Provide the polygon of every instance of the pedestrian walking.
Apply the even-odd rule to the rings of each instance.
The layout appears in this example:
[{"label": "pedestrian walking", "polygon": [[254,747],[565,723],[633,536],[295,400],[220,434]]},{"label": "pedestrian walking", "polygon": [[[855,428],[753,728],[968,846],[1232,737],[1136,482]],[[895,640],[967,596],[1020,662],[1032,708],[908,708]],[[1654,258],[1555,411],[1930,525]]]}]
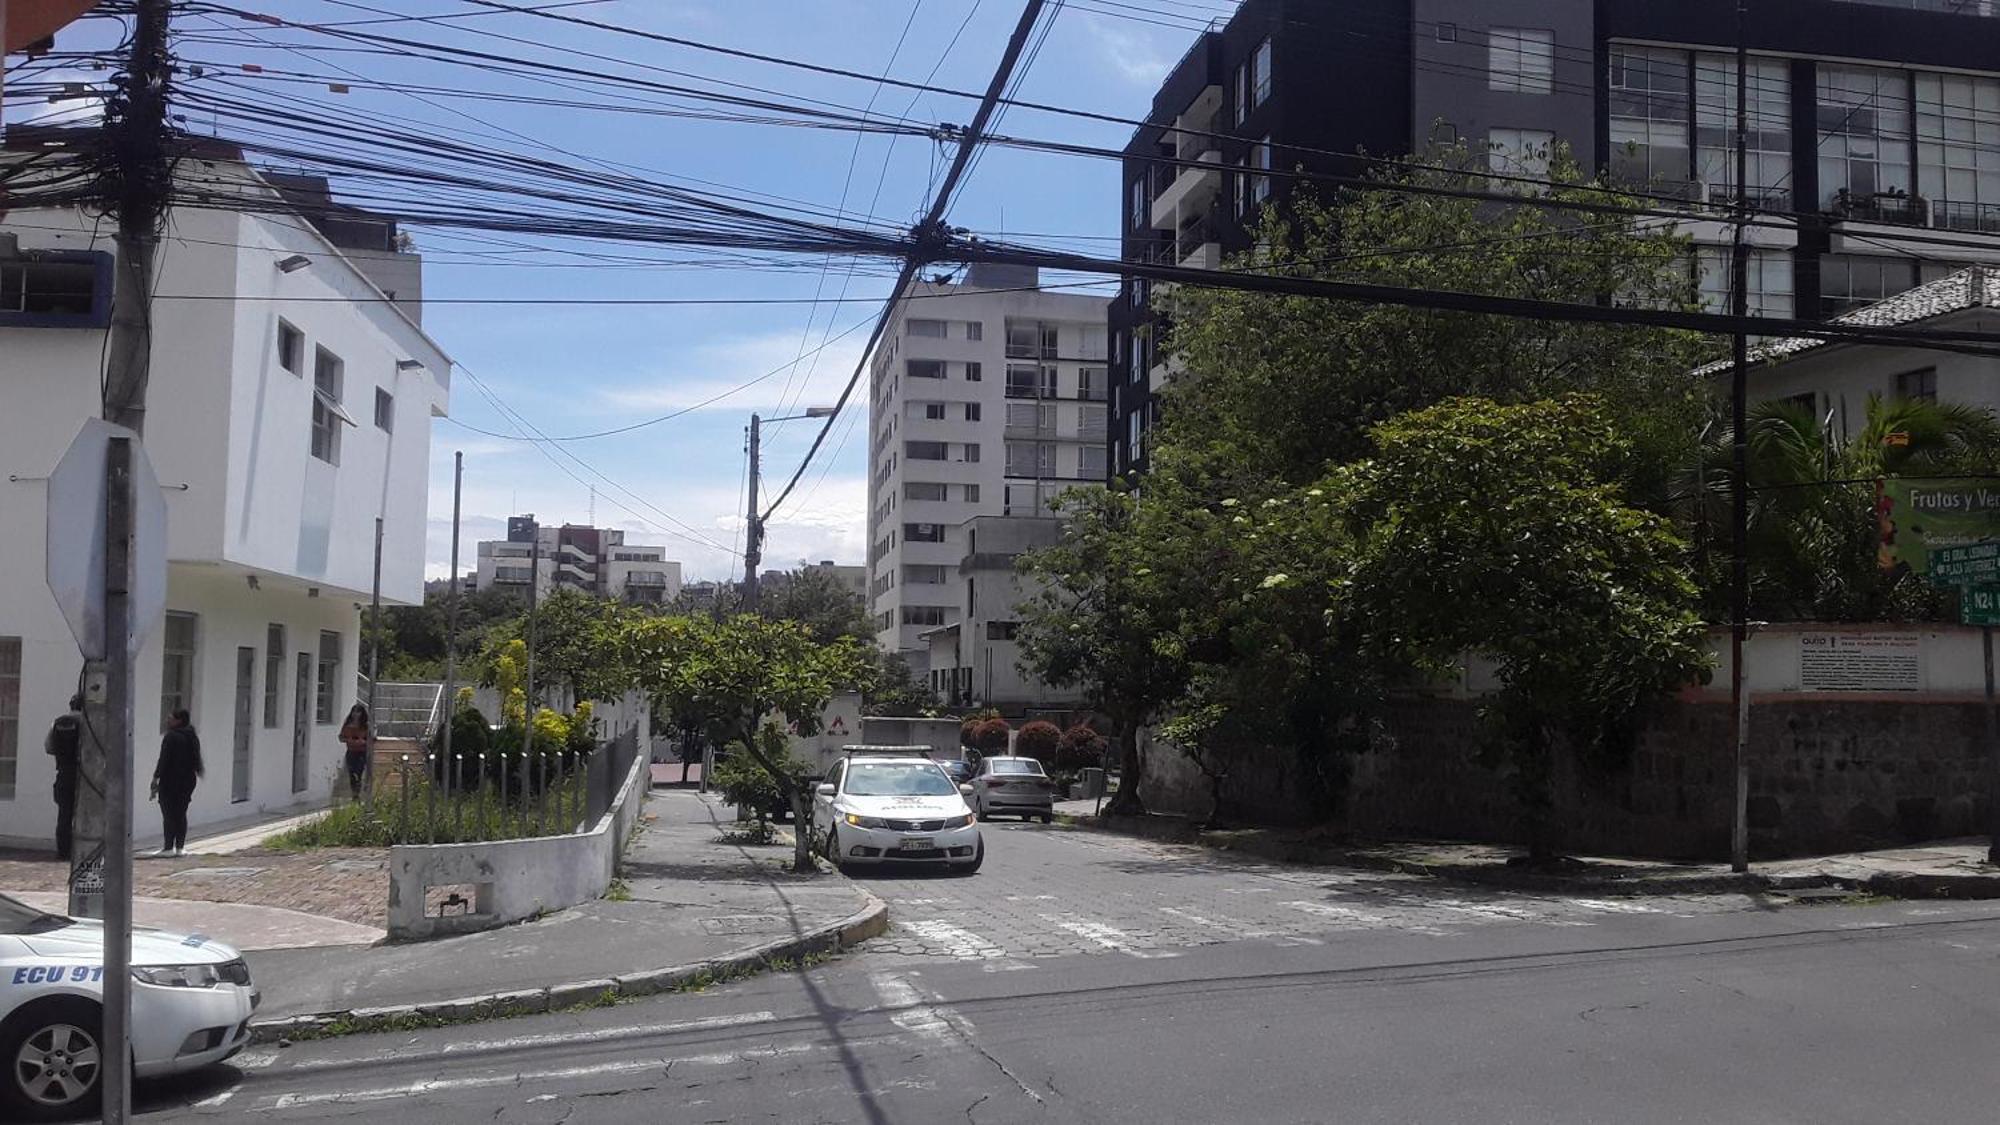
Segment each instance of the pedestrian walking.
[{"label": "pedestrian walking", "polygon": [[367,768],[371,737],[369,712],[364,704],[357,702],[350,710],[339,732],[339,738],[346,748],[345,765],[352,798],[358,801],[361,796],[362,784]]},{"label": "pedestrian walking", "polygon": [[205,773],[201,757],[199,736],[191,724],[188,710],[180,709],[173,712],[163,738],[151,785],[151,797],[160,803],[164,837],[158,856],[181,856],[185,847],[187,827],[187,811],[199,778]]},{"label": "pedestrian walking", "polygon": [[45,751],[53,757],[56,771],[53,792],[58,812],[55,837],[57,855],[66,860],[71,859],[74,815],[77,797],[80,747],[84,728],[83,715],[84,698],[80,693],[70,697],[68,711],[54,721],[45,738]]}]

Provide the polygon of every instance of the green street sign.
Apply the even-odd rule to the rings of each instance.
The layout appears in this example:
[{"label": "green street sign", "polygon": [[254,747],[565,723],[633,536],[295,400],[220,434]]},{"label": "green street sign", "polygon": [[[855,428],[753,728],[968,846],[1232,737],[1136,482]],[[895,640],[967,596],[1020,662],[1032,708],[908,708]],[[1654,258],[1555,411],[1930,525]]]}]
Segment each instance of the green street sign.
[{"label": "green street sign", "polygon": [[1969,625],[1994,626],[2000,624],[2000,585],[1978,585],[1961,590],[1961,611],[1963,623]]},{"label": "green street sign", "polygon": [[1930,553],[1930,578],[1939,584],[1959,587],[2000,584],[2000,542],[1986,541],[1959,546],[1938,548]]}]

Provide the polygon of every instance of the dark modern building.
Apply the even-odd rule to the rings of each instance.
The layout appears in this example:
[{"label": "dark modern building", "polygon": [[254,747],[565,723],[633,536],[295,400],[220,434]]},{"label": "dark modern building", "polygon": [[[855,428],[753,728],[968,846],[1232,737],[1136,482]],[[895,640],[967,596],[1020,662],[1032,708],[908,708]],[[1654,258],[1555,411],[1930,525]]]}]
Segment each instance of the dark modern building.
[{"label": "dark modern building", "polygon": [[[1974,263],[2000,263],[2000,0],[1750,0],[1744,37],[1750,53],[1748,191],[1736,188],[1731,138],[1736,112],[1736,0],[1245,0],[1234,17],[1200,36],[1167,78],[1127,148],[1120,219],[1125,259],[1209,267],[1247,246],[1258,209],[1281,202],[1294,181],[1265,174],[1272,169],[1351,175],[1367,168],[1366,159],[1462,141],[1504,174],[1540,175],[1559,141],[1585,166],[1687,206],[1700,290],[1717,306],[1727,294],[1725,211],[1741,197],[1767,214],[1752,233],[1749,304],[1756,315],[1813,318],[1837,314]],[[1158,389],[1173,373],[1158,351],[1149,285],[1131,280],[1111,307],[1113,474],[1143,471]]]}]

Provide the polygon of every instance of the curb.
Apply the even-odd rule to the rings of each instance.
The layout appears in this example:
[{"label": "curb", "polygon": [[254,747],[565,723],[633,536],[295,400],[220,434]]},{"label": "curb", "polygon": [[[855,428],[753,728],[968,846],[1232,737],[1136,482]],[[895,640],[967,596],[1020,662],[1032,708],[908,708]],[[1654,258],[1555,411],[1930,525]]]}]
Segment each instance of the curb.
[{"label": "curb", "polygon": [[889,924],[887,904],[858,885],[863,901],[862,907],[846,918],[794,937],[778,940],[720,957],[677,966],[563,983],[539,988],[488,993],[422,1004],[352,1008],[250,1023],[250,1043],[267,1044],[301,1036],[362,1033],[401,1028],[463,1023],[542,1013],[611,998],[635,998],[678,989],[702,981],[750,974],[769,967],[771,963],[842,951],[887,931]]},{"label": "curb", "polygon": [[1243,842],[1248,846],[1233,846],[1203,839],[1203,833],[1186,824],[1127,818],[1106,818],[1058,813],[1056,820],[1070,827],[1204,847],[1280,863],[1328,865],[1428,877],[1449,881],[1520,890],[1566,893],[1582,892],[1613,897],[1638,897],[1701,894],[1747,894],[1833,888],[1900,899],[2000,899],[2000,874],[1945,875],[1892,872],[1859,877],[1822,872],[1736,873],[1681,877],[1648,877],[1614,880],[1578,878],[1486,865],[1425,863],[1351,849],[1272,840]]}]

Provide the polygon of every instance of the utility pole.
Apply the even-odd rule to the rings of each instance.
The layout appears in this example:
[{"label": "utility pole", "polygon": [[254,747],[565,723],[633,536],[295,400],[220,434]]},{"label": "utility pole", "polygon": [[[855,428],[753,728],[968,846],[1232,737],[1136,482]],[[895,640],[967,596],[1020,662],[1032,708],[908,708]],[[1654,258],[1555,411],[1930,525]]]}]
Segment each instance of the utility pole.
[{"label": "utility pole", "polygon": [[1748,742],[1750,702],[1745,665],[1748,607],[1748,582],[1749,440],[1747,416],[1748,335],[1743,322],[1748,315],[1746,230],[1750,201],[1747,179],[1747,74],[1748,62],[1746,20],[1748,0],[1736,0],[1736,104],[1734,164],[1737,204],[1732,240],[1732,313],[1738,322],[1733,335],[1732,395],[1733,457],[1731,592],[1731,687],[1734,782],[1731,845],[1731,869],[1738,873],[1748,871],[1747,803],[1749,784]]},{"label": "utility pole", "polygon": [[759,514],[760,441],[761,420],[758,414],[752,413],[748,434],[748,499],[744,562],[745,573],[743,597],[743,605],[746,611],[755,612],[759,602],[758,569],[761,564],[761,542],[763,531],[763,521]]},{"label": "utility pole", "polygon": [[380,622],[381,604],[380,599],[382,558],[384,534],[384,519],[379,515],[374,522],[371,599],[369,618],[370,647],[369,652],[369,682],[366,703],[369,717],[367,751],[363,774],[364,800],[372,805],[374,789],[372,776],[377,734],[382,719],[377,710],[379,670]]},{"label": "utility pole", "polygon": [[535,622],[539,588],[539,566],[541,555],[539,523],[532,528],[534,538],[531,547],[531,571],[528,609],[525,621],[525,638],[526,656],[524,672],[524,718],[531,732],[535,710],[535,689],[534,662],[536,642]]},{"label": "utility pole", "polygon": [[455,451],[454,456],[454,475],[452,533],[450,553],[450,573],[447,602],[447,639],[442,708],[443,721],[442,748],[451,794],[456,798],[458,780],[452,755],[452,720],[455,716],[455,656],[457,635],[460,579],[459,568],[459,550],[463,465],[463,451]]},{"label": "utility pole", "polygon": [[[131,597],[135,585],[133,464],[140,451],[131,437],[113,437],[106,453],[104,656],[86,665],[86,719],[90,735],[80,745],[80,780],[71,876],[72,902],[87,906],[95,895],[104,933],[103,1007],[99,1038],[103,1122],[124,1125],[131,1113],[130,1037],[132,884],[131,819],[134,708]],[[104,128],[108,161],[100,181],[118,217],[115,275],[102,404],[103,419],[142,435],[150,367],[152,285],[157,237],[168,205],[172,174],[167,121],[169,0],[138,0],[130,57],[107,109]]]}]

